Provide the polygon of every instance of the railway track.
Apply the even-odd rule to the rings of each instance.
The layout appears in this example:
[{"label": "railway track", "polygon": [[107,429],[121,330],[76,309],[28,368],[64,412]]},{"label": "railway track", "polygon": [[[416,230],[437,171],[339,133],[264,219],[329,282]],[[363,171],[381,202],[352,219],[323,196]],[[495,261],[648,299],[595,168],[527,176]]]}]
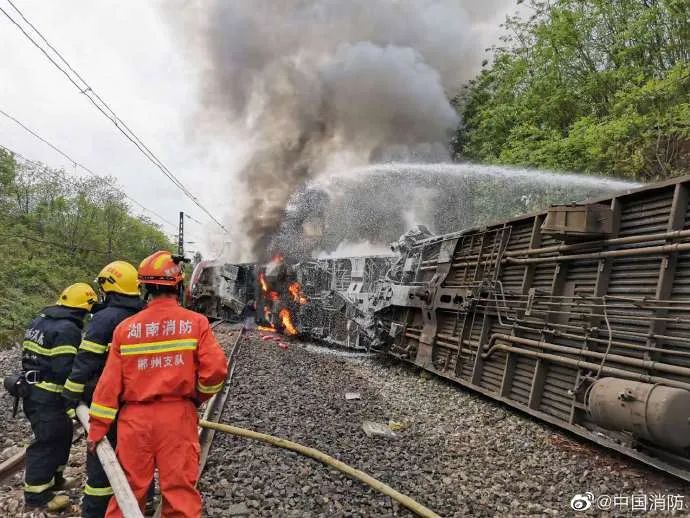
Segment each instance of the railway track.
[{"label": "railway track", "polygon": [[[21,472],[24,468],[26,457],[26,448],[22,448],[21,450],[0,464],[0,486],[5,484],[8,479],[17,473]],[[79,439],[83,436],[83,432],[80,426],[75,423],[72,444],[77,443]]]},{"label": "railway track", "polygon": [[[235,360],[239,351],[240,342],[243,332],[241,325],[235,325],[232,332],[235,336],[230,339],[231,344],[227,354],[228,360],[228,374],[222,391],[215,395],[207,404],[203,414],[203,420],[211,422],[219,423],[222,417],[230,390],[232,378],[235,370]],[[200,473],[202,473],[206,463],[215,434],[215,430],[209,429],[201,429],[200,434]],[[221,320],[211,325],[214,330],[223,324],[227,324]]]},{"label": "railway track", "polygon": [[[212,422],[224,421],[293,440],[317,448],[388,483],[445,516],[476,514],[520,514],[521,509],[536,514],[567,514],[570,497],[581,489],[582,483],[566,473],[587,473],[588,480],[613,494],[639,487],[641,481],[647,490],[682,492],[670,479],[654,479],[654,473],[644,472],[563,438],[556,440],[552,430],[497,408],[496,404],[470,396],[436,379],[421,382],[410,368],[349,357],[344,354],[317,352],[293,341],[283,350],[276,342],[261,340],[258,335],[246,336],[252,347],[245,347],[240,328],[221,321],[212,325],[231,362],[226,387],[204,408],[203,417]],[[411,516],[409,512],[377,493],[318,464],[270,446],[227,435],[215,436],[201,431],[203,472],[200,481],[207,516],[225,516],[246,504],[244,516],[369,515]],[[360,426],[364,419],[398,419],[406,425],[395,441],[365,437]],[[361,400],[345,401],[344,392],[352,390],[361,394]],[[524,481],[506,488],[500,481],[508,479]],[[0,515],[6,515],[3,502],[5,487],[0,492]],[[21,498],[21,490],[15,486],[15,498]],[[80,490],[71,495],[76,502]],[[232,405],[224,408],[232,396]]]},{"label": "railway track", "polygon": [[25,463],[26,453],[26,448],[15,454],[8,459],[0,463],[0,485],[4,485],[5,483],[10,477],[23,469]]}]

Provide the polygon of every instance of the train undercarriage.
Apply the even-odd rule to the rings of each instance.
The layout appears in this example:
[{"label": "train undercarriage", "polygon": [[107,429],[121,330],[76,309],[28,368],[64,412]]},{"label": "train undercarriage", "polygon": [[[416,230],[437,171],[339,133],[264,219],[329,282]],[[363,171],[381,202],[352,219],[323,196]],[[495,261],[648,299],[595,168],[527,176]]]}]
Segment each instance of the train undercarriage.
[{"label": "train undercarriage", "polygon": [[544,212],[436,237],[420,227],[401,237],[392,256],[313,260],[289,265],[279,261],[257,267],[254,296],[261,325],[341,346],[380,350],[614,450],[690,481],[690,179],[682,178],[600,200],[551,207]]}]

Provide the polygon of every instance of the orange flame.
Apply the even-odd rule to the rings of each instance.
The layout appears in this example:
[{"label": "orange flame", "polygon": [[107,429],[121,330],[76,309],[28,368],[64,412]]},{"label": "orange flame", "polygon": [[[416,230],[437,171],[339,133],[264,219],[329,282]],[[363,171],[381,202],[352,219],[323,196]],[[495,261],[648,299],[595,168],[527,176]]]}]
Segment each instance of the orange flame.
[{"label": "orange flame", "polygon": [[261,331],[265,331],[274,332],[275,330],[276,329],[272,326],[263,326],[259,325],[258,327],[257,325],[257,329]]},{"label": "orange flame", "polygon": [[294,282],[289,285],[288,290],[292,296],[294,300],[300,304],[307,304],[307,299],[302,292],[300,284],[298,282]]},{"label": "orange flame", "polygon": [[285,333],[291,336],[297,335],[298,333],[297,329],[294,326],[289,310],[286,307],[279,312],[279,317],[281,321],[284,328]]},{"label": "orange flame", "polygon": [[266,280],[264,272],[260,272],[259,277],[259,281],[263,292],[267,292],[268,290],[268,284]]}]

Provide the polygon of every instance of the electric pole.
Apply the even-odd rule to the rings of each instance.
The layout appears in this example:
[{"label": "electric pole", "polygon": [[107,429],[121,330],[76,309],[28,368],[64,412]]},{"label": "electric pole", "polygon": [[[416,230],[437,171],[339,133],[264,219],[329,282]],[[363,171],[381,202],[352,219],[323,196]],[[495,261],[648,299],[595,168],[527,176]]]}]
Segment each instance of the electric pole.
[{"label": "electric pole", "polygon": [[184,258],[184,212],[180,210],[179,215],[179,221],[178,242],[178,255]]}]

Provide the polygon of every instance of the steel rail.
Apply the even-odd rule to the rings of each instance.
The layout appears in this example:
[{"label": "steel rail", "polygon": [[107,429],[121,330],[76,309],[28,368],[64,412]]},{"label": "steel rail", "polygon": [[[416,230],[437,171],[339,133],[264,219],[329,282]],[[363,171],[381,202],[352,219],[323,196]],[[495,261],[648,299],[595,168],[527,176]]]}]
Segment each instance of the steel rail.
[{"label": "steel rail", "polygon": [[21,470],[24,465],[26,456],[26,448],[22,448],[19,452],[7,459],[0,464],[0,482],[4,482],[8,478],[17,472]]},{"label": "steel rail", "polygon": [[[26,458],[26,446],[15,454],[1,463],[0,464],[0,484],[8,478],[21,470],[24,466]],[[79,425],[75,422],[73,433],[72,444],[76,443],[81,436],[81,432],[79,430]]]},{"label": "steel rail", "polygon": [[[241,327],[228,354],[228,373],[222,390],[211,398],[206,406],[203,416],[203,421],[220,422],[227,400],[236,363],[235,359],[239,351],[240,340],[243,335],[243,330]],[[212,443],[216,430],[202,429],[200,435],[200,442],[201,448],[199,466],[199,474],[201,475],[206,464]]]}]

